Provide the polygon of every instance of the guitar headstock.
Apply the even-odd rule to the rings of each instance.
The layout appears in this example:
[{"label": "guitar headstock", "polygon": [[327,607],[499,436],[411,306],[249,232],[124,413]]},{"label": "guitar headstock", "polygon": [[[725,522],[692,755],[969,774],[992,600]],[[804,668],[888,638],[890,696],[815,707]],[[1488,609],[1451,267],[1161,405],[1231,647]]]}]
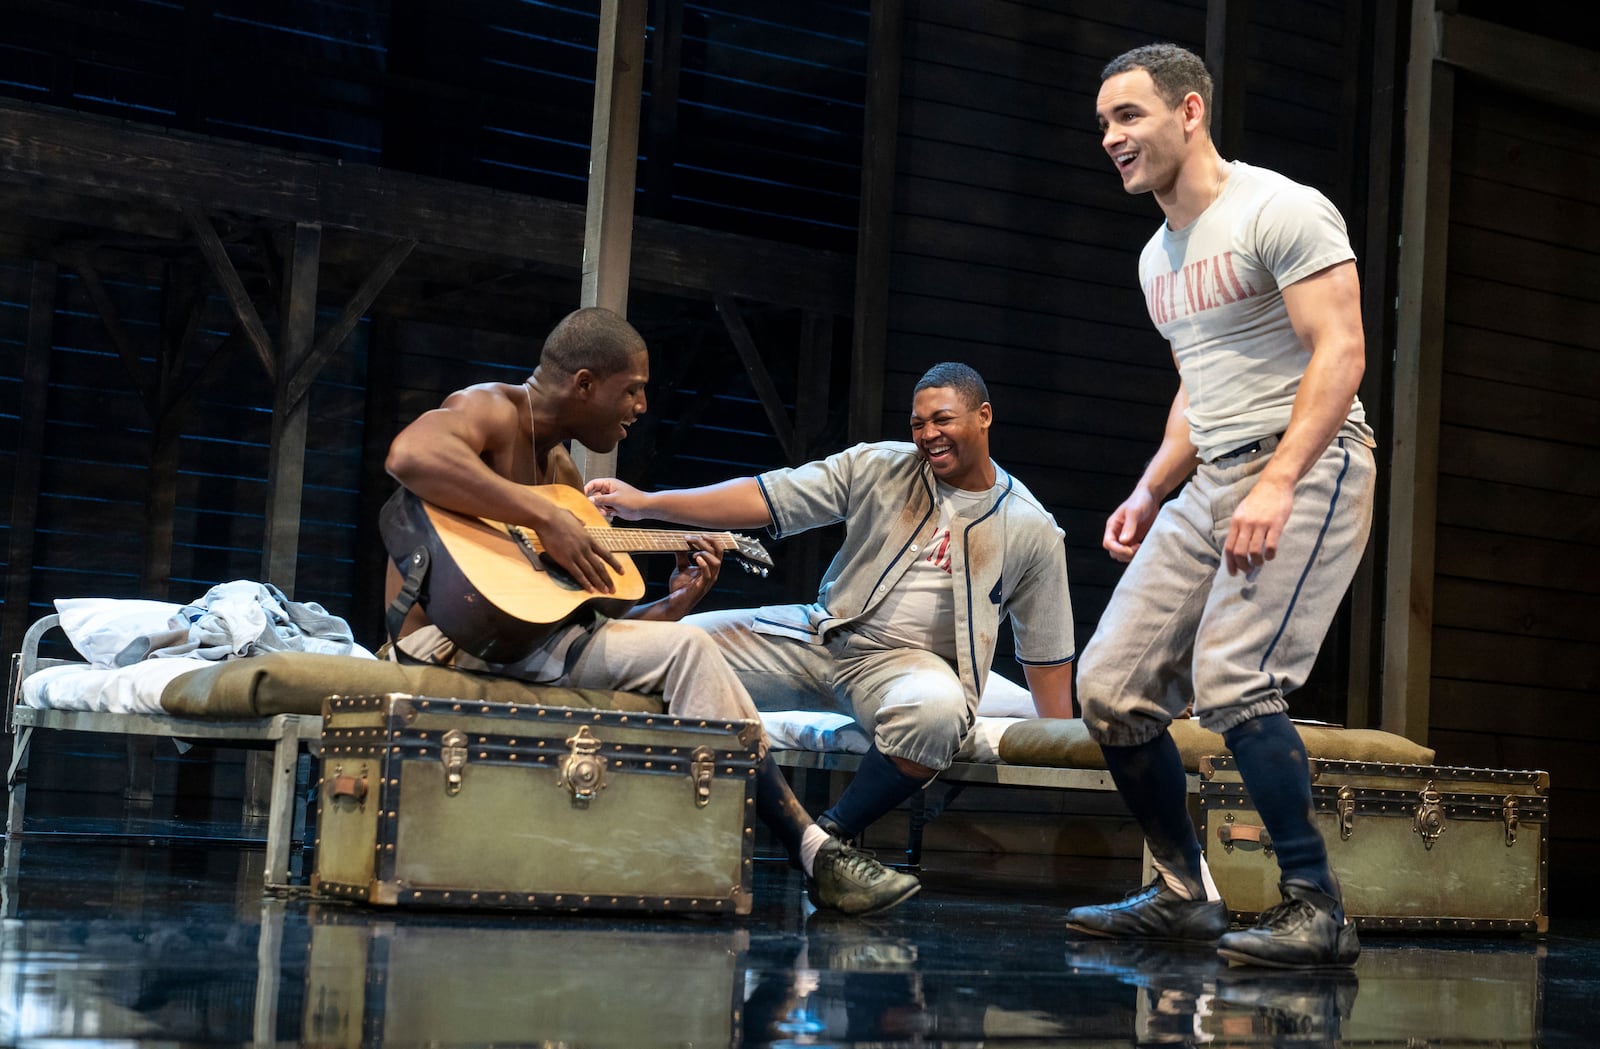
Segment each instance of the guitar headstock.
[{"label": "guitar headstock", "polygon": [[741,568],[750,573],[766,578],[773,563],[771,557],[762,545],[757,541],[741,534],[729,533],[734,545],[733,551]]}]

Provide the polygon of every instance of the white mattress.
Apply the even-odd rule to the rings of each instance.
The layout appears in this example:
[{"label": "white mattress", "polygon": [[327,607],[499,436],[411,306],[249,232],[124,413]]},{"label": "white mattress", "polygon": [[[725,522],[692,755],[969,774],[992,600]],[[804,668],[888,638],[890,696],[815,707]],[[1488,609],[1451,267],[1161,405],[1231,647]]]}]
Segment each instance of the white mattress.
[{"label": "white mattress", "polygon": [[[761,718],[775,749],[864,754],[871,746],[870,736],[859,727],[852,717],[842,713],[793,710],[778,712],[763,712]],[[981,697],[973,730],[955,760],[985,763],[999,763],[999,739],[1010,725],[1037,716],[1029,690],[997,673],[990,673]]]},{"label": "white mattress", "polygon": [[[838,713],[802,711],[762,712],[761,717],[773,747],[779,749],[862,754],[870,748],[871,739],[850,716]],[[999,746],[1001,737],[1009,726],[1023,719],[1014,717],[995,717],[979,715],[972,731],[955,760],[985,763],[1000,763]]]},{"label": "white mattress", "polygon": [[30,707],[116,713],[163,713],[159,697],[167,684],[183,674],[214,664],[210,659],[164,658],[141,661],[125,667],[111,669],[84,663],[70,663],[44,668],[26,678],[22,684],[22,702]]}]

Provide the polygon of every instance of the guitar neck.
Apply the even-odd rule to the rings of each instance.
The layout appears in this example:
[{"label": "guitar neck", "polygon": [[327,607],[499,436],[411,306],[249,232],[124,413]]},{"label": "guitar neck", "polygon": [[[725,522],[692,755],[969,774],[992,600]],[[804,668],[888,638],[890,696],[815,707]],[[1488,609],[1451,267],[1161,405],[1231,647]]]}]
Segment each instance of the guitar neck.
[{"label": "guitar neck", "polygon": [[737,550],[735,537],[726,532],[693,532],[629,528],[590,527],[585,530],[600,545],[609,551],[625,553],[675,552],[689,550],[688,536],[702,536],[724,551]]}]

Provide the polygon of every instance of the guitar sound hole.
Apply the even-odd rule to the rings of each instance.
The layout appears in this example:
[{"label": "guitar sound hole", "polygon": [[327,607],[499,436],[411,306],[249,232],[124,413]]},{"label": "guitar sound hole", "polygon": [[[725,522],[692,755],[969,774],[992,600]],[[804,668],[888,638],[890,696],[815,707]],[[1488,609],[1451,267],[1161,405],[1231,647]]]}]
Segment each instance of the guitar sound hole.
[{"label": "guitar sound hole", "polygon": [[546,553],[540,553],[539,558],[549,576],[551,581],[564,589],[576,591],[580,591],[584,589],[562,566]]}]

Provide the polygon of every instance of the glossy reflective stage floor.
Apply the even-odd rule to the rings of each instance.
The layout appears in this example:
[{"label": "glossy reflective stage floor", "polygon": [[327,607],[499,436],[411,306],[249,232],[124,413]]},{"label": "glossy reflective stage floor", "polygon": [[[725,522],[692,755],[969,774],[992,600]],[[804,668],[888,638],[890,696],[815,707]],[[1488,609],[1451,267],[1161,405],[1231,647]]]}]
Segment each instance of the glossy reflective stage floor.
[{"label": "glossy reflective stage floor", "polygon": [[392,913],[260,894],[260,850],[230,846],[83,844],[34,838],[11,857],[20,871],[6,882],[0,952],[0,1045],[37,1046],[67,1042],[127,1045],[190,1044],[681,1046],[1133,1046],[1137,1045],[1592,1046],[1600,1042],[1600,925],[1556,923],[1545,938],[1371,937],[1354,975],[1266,974],[1220,966],[1209,953],[1069,941],[1060,922],[1063,907],[1126,889],[1133,865],[1113,862],[1037,875],[973,868],[950,854],[931,855],[922,895],[880,918],[853,922],[809,913],[798,878],[781,862],[757,862],[755,913],[749,918],[612,919],[454,913]]}]

